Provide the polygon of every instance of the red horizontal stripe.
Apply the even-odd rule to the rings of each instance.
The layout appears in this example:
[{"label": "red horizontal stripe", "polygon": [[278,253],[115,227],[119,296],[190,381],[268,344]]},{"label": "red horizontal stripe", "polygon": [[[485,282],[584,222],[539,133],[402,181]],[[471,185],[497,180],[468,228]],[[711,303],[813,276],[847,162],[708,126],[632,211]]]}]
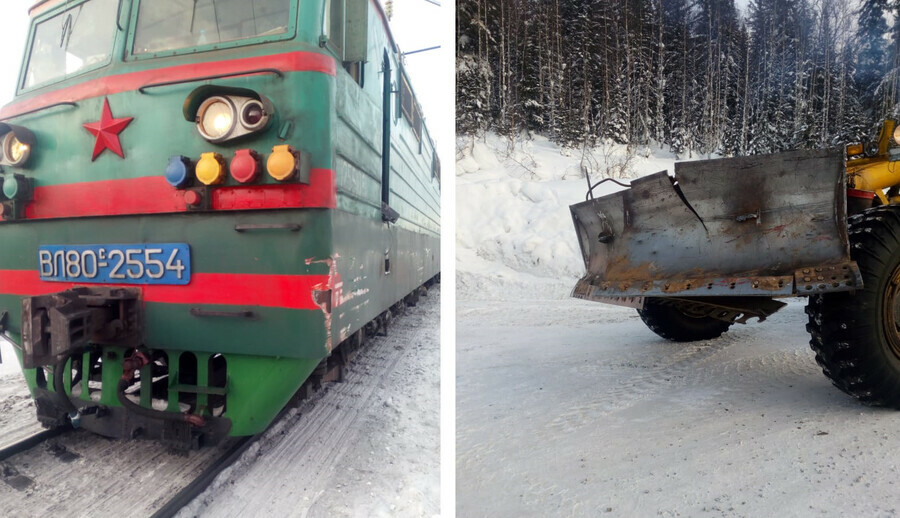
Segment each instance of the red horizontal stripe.
[{"label": "red horizontal stripe", "polygon": [[[26,207],[26,219],[42,219],[72,217],[105,216],[187,212],[187,206],[183,198],[184,192],[175,189],[167,183],[163,175],[155,176],[35,187],[33,199]],[[310,184],[293,183],[289,184],[249,186],[227,186],[214,188],[212,192],[212,209],[217,210],[271,209],[286,208],[336,208],[336,188],[334,171],[327,169],[311,169],[310,174]]]},{"label": "red horizontal stripe", "polygon": [[72,102],[134,90],[154,83],[195,79],[213,75],[232,74],[264,68],[273,68],[285,72],[320,72],[334,76],[336,72],[335,60],[327,55],[313,52],[298,51],[294,52],[264,56],[196,63],[155,69],[110,76],[83,82],[72,86],[49,92],[5,106],[0,112],[0,118],[8,118],[53,104],[64,102]]},{"label": "red horizontal stripe", "polygon": [[327,169],[311,169],[310,174],[310,184],[292,184],[228,187],[215,189],[212,193],[212,208],[218,210],[236,210],[304,207],[305,208],[336,208],[336,187],[334,171]]},{"label": "red horizontal stripe", "polygon": [[[308,310],[320,309],[313,299],[313,290],[328,285],[328,275],[287,275],[194,273],[188,285],[181,286],[159,285],[122,285],[131,288],[141,288],[144,302],[183,304],[220,304],[225,305],[273,307]],[[51,294],[85,284],[41,281],[37,270],[0,270],[0,294],[31,296]]]},{"label": "red horizontal stripe", "polygon": [[859,190],[851,188],[847,188],[847,196],[852,197],[865,199],[872,200],[876,194],[872,191]]}]

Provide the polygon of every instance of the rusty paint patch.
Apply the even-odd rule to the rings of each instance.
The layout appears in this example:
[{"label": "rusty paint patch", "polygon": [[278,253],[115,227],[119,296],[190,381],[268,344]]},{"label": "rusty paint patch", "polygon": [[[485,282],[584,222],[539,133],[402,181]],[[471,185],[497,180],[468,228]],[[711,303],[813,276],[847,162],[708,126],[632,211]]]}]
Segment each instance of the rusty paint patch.
[{"label": "rusty paint patch", "polygon": [[826,265],[799,269],[794,274],[797,294],[812,294],[833,291],[859,289],[863,288],[863,282],[858,268],[855,261],[836,265]]},{"label": "rusty paint patch", "polygon": [[572,297],[605,302],[611,297],[663,297],[686,296],[784,296],[854,290],[862,287],[862,281],[856,263],[852,261],[838,264],[812,266],[798,270],[791,275],[779,276],[769,276],[750,274],[746,276],[676,278],[660,280],[637,280],[618,282],[605,281],[598,275],[587,275],[578,282],[572,292]]},{"label": "rusty paint patch", "polygon": [[314,301],[322,310],[325,318],[326,334],[326,348],[330,353],[333,349],[332,328],[332,311],[340,305],[341,301],[341,291],[343,284],[337,271],[337,260],[340,254],[335,254],[330,257],[322,259],[307,258],[304,264],[309,265],[317,263],[329,265],[329,275],[326,281],[317,284],[312,287],[312,293]]}]

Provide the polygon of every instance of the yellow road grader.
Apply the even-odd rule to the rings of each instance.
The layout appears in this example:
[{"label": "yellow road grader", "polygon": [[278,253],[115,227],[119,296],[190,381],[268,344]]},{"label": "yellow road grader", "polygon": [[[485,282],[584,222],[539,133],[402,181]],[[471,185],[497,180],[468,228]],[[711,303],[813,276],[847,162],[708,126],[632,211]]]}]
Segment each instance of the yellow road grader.
[{"label": "yellow road grader", "polygon": [[573,289],[574,297],[636,308],[644,323],[659,336],[677,342],[716,339],[733,325],[756,317],[760,322],[785,305],[779,298],[805,295],[811,346],[825,375],[840,389],[867,404],[900,408],[900,127],[888,119],[877,142],[848,145],[844,150],[794,151],[767,155],[676,163],[673,177],[665,171],[633,180],[628,189],[593,199],[591,186],[585,201],[570,207],[587,271]]}]

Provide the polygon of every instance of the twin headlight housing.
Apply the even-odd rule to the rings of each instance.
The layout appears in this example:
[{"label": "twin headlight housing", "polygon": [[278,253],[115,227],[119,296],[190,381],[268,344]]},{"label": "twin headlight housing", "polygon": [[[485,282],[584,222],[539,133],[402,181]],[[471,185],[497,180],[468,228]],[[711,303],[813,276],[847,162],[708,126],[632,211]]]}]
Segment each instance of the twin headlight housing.
[{"label": "twin headlight housing", "polygon": [[197,110],[196,119],[196,127],[203,138],[212,143],[222,143],[252,133],[260,131],[268,125],[274,110],[270,101],[264,97],[256,98],[234,95],[213,95],[202,101]]}]

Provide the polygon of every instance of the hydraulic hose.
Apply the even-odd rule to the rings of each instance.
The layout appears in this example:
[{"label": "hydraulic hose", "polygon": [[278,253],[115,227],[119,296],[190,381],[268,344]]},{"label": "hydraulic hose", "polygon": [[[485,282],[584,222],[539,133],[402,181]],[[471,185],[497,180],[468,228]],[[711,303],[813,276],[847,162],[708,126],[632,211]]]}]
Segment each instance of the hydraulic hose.
[{"label": "hydraulic hose", "polygon": [[77,408],[71,401],[65,390],[64,383],[64,374],[66,364],[78,351],[70,351],[62,357],[62,359],[54,365],[53,382],[54,391],[61,397],[64,408],[68,413],[71,419],[75,419],[79,412]]},{"label": "hydraulic hose", "polygon": [[143,407],[133,402],[126,396],[125,391],[130,386],[130,381],[124,377],[118,381],[117,390],[117,397],[122,406],[138,415],[149,418],[170,421],[187,422],[194,426],[201,427],[205,425],[205,420],[200,416],[194,415],[187,413],[178,413],[156,410]]}]

